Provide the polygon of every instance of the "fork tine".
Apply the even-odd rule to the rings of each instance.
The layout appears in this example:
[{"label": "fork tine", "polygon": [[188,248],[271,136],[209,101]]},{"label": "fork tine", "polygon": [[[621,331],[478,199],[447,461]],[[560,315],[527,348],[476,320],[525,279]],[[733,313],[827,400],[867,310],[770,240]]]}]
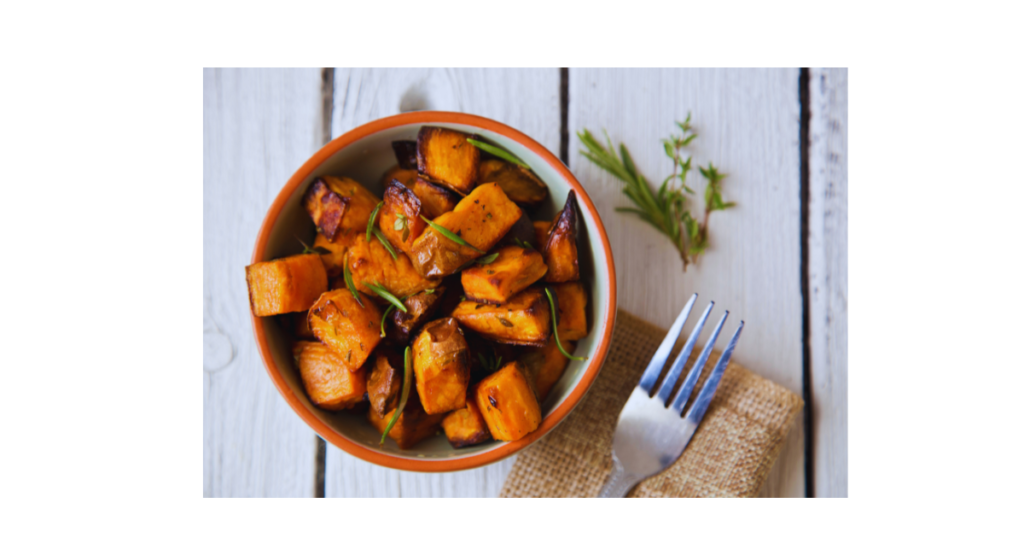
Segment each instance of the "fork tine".
[{"label": "fork tine", "polygon": [[639,385],[643,390],[649,394],[661,373],[665,363],[681,332],[684,324],[691,312],[698,295],[695,293],[689,300],[671,327],[663,341],[653,356],[641,378]]},{"label": "fork tine", "polygon": [[679,354],[673,363],[658,392],[657,397],[663,405],[667,402],[676,383],[695,345],[696,341],[706,322],[714,305],[712,300],[708,305],[695,326]]},{"label": "fork tine", "polygon": [[736,331],[730,340],[709,377],[690,410],[684,418],[684,420],[692,421],[693,424],[698,425],[702,419],[717,389],[735,347],[744,325],[744,321],[741,321]]},{"label": "fork tine", "polygon": [[677,414],[681,414],[683,409],[693,390],[718,337],[729,314],[727,310],[716,326],[705,344],[702,352],[691,369],[684,382],[678,394],[672,404],[672,408]]}]

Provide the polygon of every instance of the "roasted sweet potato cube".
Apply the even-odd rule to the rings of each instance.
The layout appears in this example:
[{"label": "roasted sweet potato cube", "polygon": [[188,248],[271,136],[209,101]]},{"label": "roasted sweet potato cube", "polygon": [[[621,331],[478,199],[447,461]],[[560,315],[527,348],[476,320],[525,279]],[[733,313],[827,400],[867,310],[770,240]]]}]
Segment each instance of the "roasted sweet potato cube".
[{"label": "roasted sweet potato cube", "polygon": [[577,248],[577,231],[578,209],[575,192],[570,190],[564,209],[554,220],[543,248],[544,258],[549,270],[546,276],[546,282],[565,282],[579,280],[579,272]]},{"label": "roasted sweet potato cube", "polygon": [[378,346],[374,354],[373,364],[368,377],[366,388],[371,406],[378,415],[383,415],[396,407],[399,401],[404,370],[404,354],[386,346]]},{"label": "roasted sweet potato cube", "polygon": [[515,441],[536,430],[541,422],[541,409],[527,373],[520,362],[511,362],[483,380],[475,388],[475,400],[493,438],[504,441]]},{"label": "roasted sweet potato cube", "polygon": [[422,127],[419,132],[417,142],[417,157],[418,171],[432,181],[446,186],[459,193],[466,194],[473,190],[477,183],[478,171],[480,160],[480,151],[467,141],[470,135],[449,129],[434,127]]},{"label": "roasted sweet potato cube", "polygon": [[397,181],[404,186],[411,188],[420,174],[415,170],[404,169],[399,166],[394,166],[386,171],[380,178],[380,183],[385,189],[393,180]]},{"label": "roasted sweet potato cube", "polygon": [[[560,352],[554,339],[550,339],[547,345],[540,349],[524,355],[520,359],[533,380],[539,402],[543,403],[552,388],[562,376],[570,360]],[[562,341],[563,346],[568,353],[572,353],[576,346],[574,342],[568,342]]]},{"label": "roasted sweet potato cube", "polygon": [[464,407],[469,383],[469,365],[468,346],[456,320],[452,318],[442,318],[426,324],[412,345],[412,354],[417,390],[424,409],[429,414],[443,413]]},{"label": "roasted sweet potato cube", "polygon": [[450,412],[444,419],[441,424],[450,443],[455,448],[460,448],[475,445],[491,439],[490,432],[477,405],[472,399],[468,399],[464,408]]},{"label": "roasted sweet potato cube", "polygon": [[375,237],[368,243],[362,233],[348,251],[348,262],[353,281],[358,290],[375,297],[377,295],[366,284],[373,284],[381,286],[397,297],[412,295],[428,289],[436,288],[440,283],[440,278],[422,278],[413,266],[408,256],[401,252],[397,252],[397,259],[392,257],[380,240]]},{"label": "roasted sweet potato cube", "polygon": [[508,246],[500,249],[495,253],[499,256],[492,262],[485,265],[475,265],[462,271],[461,277],[465,295],[471,301],[501,304],[543,277],[548,270],[539,251],[515,246]]},{"label": "roasted sweet potato cube", "polygon": [[396,249],[405,252],[409,252],[414,240],[420,236],[426,226],[426,222],[420,218],[422,207],[419,198],[409,189],[396,180],[392,180],[384,192],[384,203],[380,212],[379,226],[382,232]]},{"label": "roasted sweet potato cube", "polygon": [[453,211],[441,215],[434,220],[436,224],[459,236],[478,250],[458,244],[429,226],[413,243],[410,258],[418,273],[426,277],[440,277],[452,274],[468,262],[481,256],[495,245],[512,227],[521,216],[522,210],[508,198],[496,183],[482,185],[460,201]]},{"label": "roasted sweet potato cube", "polygon": [[325,235],[318,233],[315,238],[313,248],[319,247],[331,251],[320,256],[329,277],[334,277],[342,274],[345,254],[352,245],[360,232],[354,229],[339,230],[335,237],[335,241],[329,241]]},{"label": "roasted sweet potato cube", "polygon": [[[411,448],[420,442],[433,436],[437,433],[444,418],[444,414],[429,415],[424,411],[415,390],[411,391],[405,409],[389,432],[388,436],[396,441],[399,448],[404,450]],[[387,414],[381,415],[371,408],[368,414],[369,422],[382,434],[397,409],[390,410]]]},{"label": "roasted sweet potato cube", "polygon": [[366,390],[365,371],[361,369],[354,371],[349,370],[342,359],[326,346],[318,342],[301,341],[293,345],[293,352],[306,393],[313,404],[325,410],[339,410],[353,407],[362,402]]},{"label": "roasted sweet potato cube", "polygon": [[550,335],[551,329],[550,312],[546,297],[539,288],[529,288],[510,298],[508,302],[502,305],[492,305],[470,301],[461,302],[452,315],[462,325],[490,339],[500,342],[521,345],[543,346]]},{"label": "roasted sweet potato cube", "polygon": [[433,219],[445,213],[452,211],[461,199],[462,196],[442,186],[430,182],[418,176],[409,186],[420,201],[422,205],[422,212],[428,218]]},{"label": "roasted sweet potato cube", "polygon": [[577,281],[552,286],[552,291],[556,298],[558,309],[558,323],[557,328],[559,336],[562,342],[580,340],[588,334],[586,314],[587,296],[583,284]]},{"label": "roasted sweet potato cube", "polygon": [[327,290],[327,274],[319,255],[307,254],[287,257],[265,262],[258,262],[246,267],[246,274],[250,303],[253,313],[260,317],[306,310]]},{"label": "roasted sweet potato cube", "polygon": [[399,167],[403,169],[413,170],[417,169],[417,141],[392,141],[392,147]]},{"label": "roasted sweet potato cube", "polygon": [[309,310],[308,322],[313,334],[343,360],[344,364],[351,370],[356,370],[362,366],[381,339],[380,332],[381,312],[375,303],[367,297],[362,298],[363,307],[359,305],[347,289],[342,288],[324,293]]},{"label": "roasted sweet potato cube", "polygon": [[511,200],[520,204],[536,204],[544,200],[548,194],[547,186],[530,170],[504,160],[487,160],[480,163],[479,170],[478,184],[491,183],[497,183]]},{"label": "roasted sweet potato cube", "polygon": [[435,289],[427,290],[408,297],[402,301],[409,312],[403,312],[397,309],[392,309],[389,318],[391,322],[391,327],[387,332],[387,340],[403,346],[409,341],[412,334],[421,326],[427,322],[440,305],[446,289],[442,286]]},{"label": "roasted sweet potato cube", "polygon": [[535,247],[542,251],[547,241],[548,235],[551,225],[551,221],[534,221],[533,224],[535,236]]},{"label": "roasted sweet potato cube", "polygon": [[359,183],[349,178],[324,176],[315,179],[307,191],[303,199],[304,206],[316,225],[319,232],[326,236],[329,241],[335,241],[340,230],[365,229],[371,213],[380,200]]}]

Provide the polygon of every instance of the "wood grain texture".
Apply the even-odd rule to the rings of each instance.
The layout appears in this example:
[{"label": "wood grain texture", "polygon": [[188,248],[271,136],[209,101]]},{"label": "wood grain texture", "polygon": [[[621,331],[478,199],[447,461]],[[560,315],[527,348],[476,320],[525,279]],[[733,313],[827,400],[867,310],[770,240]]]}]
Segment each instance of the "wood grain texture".
[{"label": "wood grain texture", "polygon": [[847,333],[848,267],[847,235],[848,231],[847,162],[848,102],[847,69],[810,69],[809,92],[811,107],[809,161],[809,258],[811,369],[813,400],[813,441],[815,494],[819,497],[848,497]]},{"label": "wood grain texture", "polygon": [[[569,75],[569,165],[595,202],[608,230],[616,264],[619,306],[666,329],[692,293],[700,292],[699,307],[716,300],[716,311],[730,310],[734,318],[725,327],[731,332],[741,318],[747,322],[735,358],[741,365],[798,393],[802,394],[802,318],[800,238],[799,70],[618,70],[572,69]],[[660,142],[675,130],[674,120],[683,120],[690,110],[698,137],[691,146],[695,164],[711,161],[728,176],[723,182],[724,199],[738,203],[737,208],[711,215],[709,252],[684,273],[679,257],[666,238],[634,216],[614,212],[615,207],[628,205],[619,181],[581,157],[576,132],[586,128],[599,134],[604,127],[615,141],[627,144],[641,172],[658,183],[673,171]],[[804,428],[795,426],[762,494],[770,496],[804,497]],[[695,170],[688,183],[703,193],[703,180]],[[702,201],[695,206],[702,212]]]},{"label": "wood grain texture", "polygon": [[273,386],[266,373],[253,338],[244,269],[250,260],[255,238],[266,211],[286,180],[320,145],[322,132],[320,70],[203,70],[204,211],[203,244],[204,350],[203,400],[203,494],[207,497],[308,497],[314,494],[316,435],[296,416]]},{"label": "wood grain texture", "polygon": [[[357,126],[380,117],[416,110],[447,110],[481,115],[507,124],[531,136],[554,153],[558,153],[560,121],[558,69],[503,70],[489,69],[336,69],[334,81],[334,109],[332,115],[332,136],[336,137]],[[493,497],[497,495],[513,463],[513,458],[482,468],[458,473],[440,474],[422,474],[385,469],[362,461],[328,444],[325,473],[325,495],[330,497]]]}]

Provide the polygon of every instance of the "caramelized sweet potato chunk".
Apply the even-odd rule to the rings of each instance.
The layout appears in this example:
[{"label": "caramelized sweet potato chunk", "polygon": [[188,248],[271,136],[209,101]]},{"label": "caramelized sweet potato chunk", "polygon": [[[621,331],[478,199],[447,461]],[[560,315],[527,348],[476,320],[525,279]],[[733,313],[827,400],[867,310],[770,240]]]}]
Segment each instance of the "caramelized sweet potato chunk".
[{"label": "caramelized sweet potato chunk", "polygon": [[265,262],[258,262],[246,267],[246,274],[250,303],[253,313],[260,317],[307,310],[327,288],[327,274],[319,255],[307,254],[287,257]]},{"label": "caramelized sweet potato chunk", "polygon": [[466,402],[466,407],[453,411],[446,416],[441,424],[450,443],[455,448],[460,448],[481,443],[491,439],[490,432],[477,406],[473,400],[469,398]]},{"label": "caramelized sweet potato chunk", "polygon": [[475,388],[475,400],[493,438],[504,441],[515,441],[536,430],[541,422],[541,409],[524,367],[518,362],[511,362],[483,380]]},{"label": "caramelized sweet potato chunk", "polygon": [[[425,412],[415,391],[411,391],[405,409],[387,435],[394,440],[400,449],[408,449],[425,439],[431,437],[437,433],[444,418],[443,414],[430,415]],[[390,410],[387,414],[381,415],[371,408],[368,414],[369,422],[382,434],[397,409]]]},{"label": "caramelized sweet potato chunk", "polygon": [[543,257],[538,251],[517,246],[506,246],[497,251],[498,257],[491,263],[484,265],[475,265],[462,271],[461,278],[466,297],[471,301],[499,304],[505,303],[514,295],[525,289],[545,275],[547,268],[543,261]]},{"label": "caramelized sweet potato chunk", "polygon": [[502,160],[487,160],[480,163],[478,171],[478,184],[491,183],[497,183],[512,201],[522,204],[535,204],[544,200],[548,194],[547,186],[531,171],[516,164]]},{"label": "caramelized sweet potato chunk", "polygon": [[586,314],[587,296],[583,284],[577,281],[552,286],[552,290],[556,298],[558,310],[558,324],[557,328],[559,336],[562,342],[579,340],[588,334]]},{"label": "caramelized sweet potato chunk", "polygon": [[376,293],[370,290],[365,284],[378,284],[399,298],[418,293],[427,289],[436,288],[440,283],[440,278],[424,278],[415,270],[408,256],[401,252],[397,252],[397,259],[393,258],[380,241],[374,237],[368,244],[363,232],[356,239],[348,254],[348,262],[353,281],[358,290],[375,297]]},{"label": "caramelized sweet potato chunk", "polygon": [[417,141],[392,141],[392,147],[398,162],[398,166],[404,169],[413,170],[417,169]]},{"label": "caramelized sweet potato chunk", "polygon": [[497,184],[491,183],[479,186],[459,202],[455,209],[436,218],[435,223],[460,237],[478,250],[457,244],[429,226],[413,243],[410,253],[411,260],[418,273],[428,278],[448,276],[470,261],[479,257],[492,248],[512,227],[521,216],[522,210],[508,198]]},{"label": "caramelized sweet potato chunk", "polygon": [[297,362],[301,379],[311,402],[318,407],[328,410],[338,410],[350,408],[362,402],[366,389],[365,374],[364,370],[350,371],[339,357],[326,346],[318,342],[303,342],[296,343],[293,347],[293,354]]},{"label": "caramelized sweet potato chunk", "polygon": [[362,298],[363,307],[358,304],[349,291],[343,288],[324,293],[309,310],[308,322],[314,335],[343,360],[344,364],[351,370],[359,369],[380,341],[380,330],[381,312],[375,303],[367,297]]},{"label": "caramelized sweet potato chunk", "polygon": [[441,318],[425,325],[412,345],[412,355],[417,391],[424,409],[429,414],[443,413],[464,407],[469,381],[468,345],[454,318]]},{"label": "caramelized sweet potato chunk", "polygon": [[[562,376],[570,360],[562,354],[558,348],[555,340],[551,339],[545,347],[523,356],[521,360],[533,380],[539,402],[543,403],[552,388]],[[574,342],[568,342],[562,341],[563,346],[568,353],[572,353],[576,346]]]},{"label": "caramelized sweet potato chunk", "polygon": [[446,186],[462,194],[467,194],[476,186],[480,159],[480,151],[466,140],[470,135],[448,129],[435,127],[422,127],[419,132],[417,142],[417,157],[418,171],[432,181]]},{"label": "caramelized sweet potato chunk", "polygon": [[422,205],[423,214],[428,218],[433,219],[445,213],[452,211],[461,199],[462,196],[442,186],[431,183],[421,177],[417,177],[409,186],[420,201]]},{"label": "caramelized sweet potato chunk", "polygon": [[395,248],[403,252],[409,252],[414,240],[420,236],[426,226],[426,222],[421,219],[422,205],[418,197],[409,189],[396,180],[391,180],[384,193],[384,204],[380,212],[379,226],[381,230]]},{"label": "caramelized sweet potato chunk", "polygon": [[429,320],[431,316],[440,305],[446,289],[442,286],[435,289],[424,291],[408,297],[402,301],[409,312],[402,312],[396,308],[391,311],[389,318],[392,323],[392,328],[387,331],[387,339],[400,345],[405,345],[409,340],[413,332]]},{"label": "caramelized sweet potato chunk", "polygon": [[549,232],[543,248],[544,259],[549,268],[546,278],[546,282],[565,282],[579,280],[579,271],[576,239],[577,241],[577,229],[578,209],[575,192],[570,190],[564,209],[555,219]]},{"label": "caramelized sweet potato chunk", "polygon": [[379,346],[375,352],[375,358],[368,378],[366,387],[372,409],[380,416],[397,407],[400,397],[404,364],[404,356],[390,347]]},{"label": "caramelized sweet potato chunk", "polygon": [[371,213],[380,200],[359,183],[349,178],[324,176],[315,179],[308,189],[303,199],[303,204],[316,225],[318,232],[322,233],[330,241],[335,241],[340,230],[365,229]]},{"label": "caramelized sweet potato chunk", "polygon": [[452,315],[462,325],[490,339],[505,343],[523,345],[543,346],[549,337],[551,330],[550,310],[546,298],[541,289],[531,288],[514,295],[505,305],[492,305],[467,301],[461,302]]}]

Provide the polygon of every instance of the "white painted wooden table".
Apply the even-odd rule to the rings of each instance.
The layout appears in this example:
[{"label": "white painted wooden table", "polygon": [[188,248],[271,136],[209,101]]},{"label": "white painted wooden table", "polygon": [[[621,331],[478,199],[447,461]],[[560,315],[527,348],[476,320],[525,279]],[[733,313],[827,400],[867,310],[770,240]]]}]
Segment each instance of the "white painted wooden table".
[{"label": "white painted wooden table", "polygon": [[[692,292],[698,292],[747,322],[736,361],[808,398],[805,414],[793,430],[762,494],[768,496],[847,496],[847,160],[847,73],[845,69],[720,70],[480,69],[329,69],[325,70],[205,70],[204,79],[204,496],[497,496],[513,459],[475,470],[448,474],[418,474],[378,468],[323,443],[287,406],[265,374],[251,332],[244,274],[260,222],[278,190],[305,159],[330,139],[368,121],[413,109],[451,110],[491,117],[524,132],[564,158],[595,202],[608,230],[618,272],[618,306],[666,328]],[[725,173],[724,196],[739,206],[711,216],[711,250],[684,274],[678,255],[663,236],[633,217],[613,212],[626,202],[617,181],[581,157],[575,131],[607,129],[615,142],[626,142],[642,172],[649,178],[664,178],[672,168],[659,143],[690,110],[699,136],[691,148],[695,164],[711,160]]]}]

